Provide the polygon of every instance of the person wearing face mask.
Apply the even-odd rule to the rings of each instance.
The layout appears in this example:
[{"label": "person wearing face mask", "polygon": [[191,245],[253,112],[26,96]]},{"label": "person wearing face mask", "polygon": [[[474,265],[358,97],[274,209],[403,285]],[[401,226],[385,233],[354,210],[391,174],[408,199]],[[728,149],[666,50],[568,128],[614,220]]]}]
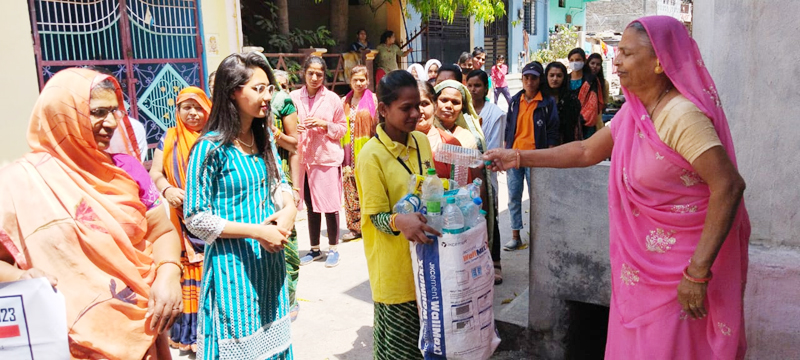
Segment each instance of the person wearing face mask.
[{"label": "person wearing face mask", "polygon": [[[581,104],[581,114],[583,122],[582,127],[583,138],[586,139],[593,135],[598,128],[597,120],[599,115],[604,107],[604,100],[602,96],[602,85],[595,74],[587,68],[585,68],[586,59],[586,55],[583,49],[579,48],[575,48],[569,52],[568,57],[570,67],[572,71],[570,75],[570,87],[571,91],[576,91]],[[602,120],[600,126],[602,129]]]}]

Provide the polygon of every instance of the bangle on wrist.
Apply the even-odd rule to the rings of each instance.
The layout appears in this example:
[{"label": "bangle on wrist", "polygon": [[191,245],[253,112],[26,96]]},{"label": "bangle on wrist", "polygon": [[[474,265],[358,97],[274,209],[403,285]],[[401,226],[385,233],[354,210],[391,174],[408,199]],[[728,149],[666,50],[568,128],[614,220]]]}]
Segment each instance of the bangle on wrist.
[{"label": "bangle on wrist", "polygon": [[180,269],[182,275],[184,268],[184,267],[180,262],[173,260],[161,260],[157,265],[155,269],[157,276],[158,269],[163,265],[168,264],[172,264],[176,266]]},{"label": "bangle on wrist", "polygon": [[172,185],[168,185],[168,186],[164,188],[161,192],[162,197],[166,198],[165,192],[169,189],[174,187]]},{"label": "bangle on wrist", "polygon": [[397,229],[395,221],[398,214],[392,214],[390,217],[389,225],[392,230],[396,232],[399,232],[399,230]]},{"label": "bangle on wrist", "polygon": [[693,283],[702,284],[707,284],[712,279],[713,275],[709,269],[708,277],[704,278],[696,278],[688,274],[688,265],[683,271],[683,277],[688,281]]}]

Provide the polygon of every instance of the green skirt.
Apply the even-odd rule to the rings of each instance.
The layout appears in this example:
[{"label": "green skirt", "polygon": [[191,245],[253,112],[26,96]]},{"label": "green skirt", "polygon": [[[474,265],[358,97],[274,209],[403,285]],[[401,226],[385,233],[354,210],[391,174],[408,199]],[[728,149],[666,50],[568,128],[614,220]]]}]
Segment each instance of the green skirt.
[{"label": "green skirt", "polygon": [[418,309],[415,301],[405,303],[393,304],[374,303],[374,360],[414,360],[423,358],[418,346],[420,330],[420,323]]}]

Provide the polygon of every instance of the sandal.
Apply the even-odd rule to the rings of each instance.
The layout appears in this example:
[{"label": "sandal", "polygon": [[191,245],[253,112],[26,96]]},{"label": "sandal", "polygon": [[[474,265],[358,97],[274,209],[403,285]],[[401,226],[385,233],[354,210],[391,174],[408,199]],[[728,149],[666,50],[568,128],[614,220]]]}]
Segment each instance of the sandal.
[{"label": "sandal", "polygon": [[346,242],[361,238],[363,234],[352,231],[349,232],[342,237],[342,241]]}]

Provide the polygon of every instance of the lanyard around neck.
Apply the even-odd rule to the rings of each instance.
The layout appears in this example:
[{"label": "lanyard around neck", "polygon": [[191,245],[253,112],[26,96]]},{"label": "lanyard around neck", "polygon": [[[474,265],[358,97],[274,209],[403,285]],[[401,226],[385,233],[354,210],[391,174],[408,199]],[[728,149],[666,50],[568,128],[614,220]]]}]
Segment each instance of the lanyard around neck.
[{"label": "lanyard around neck", "polygon": [[[417,139],[411,134],[408,135],[414,140],[417,149],[417,153],[418,163],[420,175],[424,175],[423,173],[421,157],[420,153],[419,146]],[[405,169],[411,176],[415,173],[411,170],[408,166],[398,155],[396,159]],[[384,143],[379,138],[378,134],[374,134],[375,138],[382,144],[387,151],[391,153]]]}]

